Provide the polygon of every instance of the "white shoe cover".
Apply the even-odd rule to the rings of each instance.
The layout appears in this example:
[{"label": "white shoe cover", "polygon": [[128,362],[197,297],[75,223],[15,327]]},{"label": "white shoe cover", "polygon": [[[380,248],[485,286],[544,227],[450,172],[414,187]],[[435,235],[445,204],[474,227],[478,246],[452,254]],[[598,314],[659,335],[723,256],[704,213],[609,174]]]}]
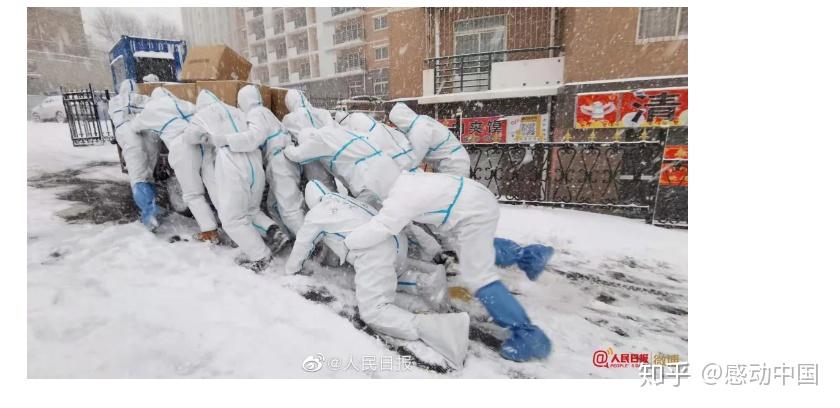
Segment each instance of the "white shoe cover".
[{"label": "white shoe cover", "polygon": [[416,321],[420,339],[440,354],[456,369],[461,369],[465,360],[468,343],[469,325],[469,317],[468,313],[433,314],[425,314],[417,315]]}]

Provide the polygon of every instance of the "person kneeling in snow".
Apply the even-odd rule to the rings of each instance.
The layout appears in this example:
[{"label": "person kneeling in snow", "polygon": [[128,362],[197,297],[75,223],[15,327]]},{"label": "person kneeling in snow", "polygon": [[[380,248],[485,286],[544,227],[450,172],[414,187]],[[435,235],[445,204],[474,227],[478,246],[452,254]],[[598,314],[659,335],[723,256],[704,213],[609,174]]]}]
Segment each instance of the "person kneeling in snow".
[{"label": "person kneeling in snow", "polygon": [[192,103],[178,99],[165,88],[159,86],[153,92],[143,111],[137,115],[131,124],[135,131],[149,130],[158,134],[168,149],[168,161],[174,172],[181,189],[183,199],[199,226],[200,232],[195,239],[215,243],[219,242],[216,217],[205,196],[205,186],[212,202],[217,202],[214,170],[213,145],[198,145],[185,143],[181,136],[189,124],[195,109]]},{"label": "person kneeling in snow", "polygon": [[291,275],[300,271],[320,240],[344,262],[352,264],[355,270],[355,290],[361,319],[373,329],[386,335],[408,340],[421,340],[446,358],[449,363],[456,368],[460,368],[465,358],[468,341],[469,317],[466,313],[434,314],[414,314],[394,305],[395,291],[400,286],[421,286],[420,293],[433,303],[442,301],[446,294],[445,273],[440,267],[434,273],[406,272],[402,267],[399,278],[395,266],[406,260],[407,243],[404,235],[398,231],[379,243],[360,250],[348,250],[343,243],[344,238],[358,227],[367,223],[376,213],[373,208],[357,200],[329,191],[319,181],[311,181],[306,185],[305,198],[309,210],[286,264],[286,272]]},{"label": "person kneeling in snow", "polygon": [[[265,165],[265,175],[270,188],[269,207],[275,209],[285,225],[292,234],[296,234],[303,221],[303,195],[298,186],[300,182],[300,170],[297,164],[289,161],[282,153],[285,148],[292,145],[291,136],[272,112],[262,105],[260,93],[256,86],[247,85],[238,90],[238,107],[247,114],[248,128],[236,133],[214,136],[215,145],[227,146],[233,152],[247,153],[254,151],[261,151]],[[278,232],[270,229],[266,235],[277,236]]]},{"label": "person kneeling in snow", "polygon": [[157,161],[160,147],[158,139],[147,134],[135,131],[130,124],[137,114],[141,112],[148,98],[136,92],[136,83],[130,79],[126,79],[121,83],[118,94],[110,100],[108,112],[115,129],[115,138],[121,149],[130,180],[134,201],[140,211],[141,221],[149,230],[153,231],[160,225],[157,216],[160,210],[155,201],[154,171]]},{"label": "person kneeling in snow", "polygon": [[457,255],[460,261],[460,277],[469,291],[475,294],[490,314],[495,323],[510,330],[511,335],[502,345],[500,353],[504,358],[516,361],[525,361],[547,357],[551,349],[551,342],[542,330],[531,322],[525,310],[502,283],[494,269],[495,251],[493,242],[499,216],[499,207],[494,195],[482,185],[465,177],[458,177],[445,174],[403,172],[394,183],[387,196],[379,213],[366,224],[357,228],[345,238],[344,243],[350,251],[358,251],[380,245],[413,221],[436,226],[437,230],[454,238]]},{"label": "person kneeling in snow", "polygon": [[432,165],[435,172],[460,176],[468,177],[470,172],[470,157],[456,136],[445,126],[434,119],[424,115],[419,115],[414,112],[406,105],[400,102],[395,104],[389,114],[389,120],[406,136],[414,150],[412,152],[415,158],[414,166],[411,171],[417,168],[423,161]]},{"label": "person kneeling in snow", "polygon": [[[238,109],[223,103],[217,96],[205,89],[200,92],[197,99],[196,111],[182,137],[188,143],[198,144],[212,141],[216,151],[215,166],[218,196],[218,204],[217,209],[225,231],[244,253],[235,262],[258,273],[263,270],[271,263],[272,252],[260,236],[266,236],[276,253],[289,241],[274,221],[260,210],[260,206],[265,184],[265,177],[262,165],[262,156],[259,149],[248,152],[238,152],[232,151],[229,144],[221,144],[224,140],[223,135],[236,134],[248,128],[246,115]],[[270,230],[275,235],[267,235]]]}]

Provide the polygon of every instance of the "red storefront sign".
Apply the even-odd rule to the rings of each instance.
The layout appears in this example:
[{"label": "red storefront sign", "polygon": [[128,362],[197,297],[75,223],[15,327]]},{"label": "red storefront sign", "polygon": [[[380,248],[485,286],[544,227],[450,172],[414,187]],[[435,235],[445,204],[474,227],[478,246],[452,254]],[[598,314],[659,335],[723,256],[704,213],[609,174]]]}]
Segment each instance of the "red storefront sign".
[{"label": "red storefront sign", "polygon": [[664,149],[663,160],[688,160],[688,145],[666,145]]},{"label": "red storefront sign", "polygon": [[688,185],[688,161],[678,161],[676,162],[666,162],[661,165],[660,178],[659,182],[660,186],[671,187],[681,186],[686,188]]},{"label": "red storefront sign", "polygon": [[463,118],[462,124],[461,143],[506,143],[507,127],[506,120],[501,116],[496,116],[492,117],[485,117]]},{"label": "red storefront sign", "polygon": [[576,100],[575,128],[612,128],[635,127],[688,126],[688,88],[668,88],[666,89],[647,89],[643,90],[578,94]]}]

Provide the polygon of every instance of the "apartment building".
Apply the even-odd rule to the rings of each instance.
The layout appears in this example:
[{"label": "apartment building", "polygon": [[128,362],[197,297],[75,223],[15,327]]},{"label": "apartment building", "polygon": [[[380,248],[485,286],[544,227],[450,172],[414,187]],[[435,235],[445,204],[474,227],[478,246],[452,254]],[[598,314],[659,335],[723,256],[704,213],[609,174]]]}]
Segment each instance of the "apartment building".
[{"label": "apartment building", "polygon": [[242,8],[230,7],[183,7],[181,10],[182,22],[184,33],[188,46],[200,46],[214,44],[224,44],[246,57],[248,48],[245,26],[245,17]]},{"label": "apartment building", "polygon": [[[60,87],[78,88],[86,87],[90,84],[100,89],[112,86],[109,72],[107,54],[91,53],[86,37],[80,7],[27,7],[27,91],[29,95],[37,95],[45,93],[56,93]],[[40,97],[33,100],[40,101]]]},{"label": "apartment building", "polygon": [[[406,33],[406,29],[423,31],[424,9],[341,7],[259,7],[244,9],[248,57],[254,66],[252,80],[270,85],[302,89],[314,100],[322,99],[328,104],[343,98],[365,95],[388,99],[394,97],[391,87],[393,65],[406,65],[404,60],[398,62],[393,56],[394,46],[398,45],[403,54],[416,55],[412,63],[418,67],[405,68],[419,77],[422,57],[419,53],[423,46],[419,44],[408,52],[409,41],[416,41],[417,36]],[[405,24],[407,18],[413,18],[419,21]],[[394,35],[399,37],[395,44]]]}]

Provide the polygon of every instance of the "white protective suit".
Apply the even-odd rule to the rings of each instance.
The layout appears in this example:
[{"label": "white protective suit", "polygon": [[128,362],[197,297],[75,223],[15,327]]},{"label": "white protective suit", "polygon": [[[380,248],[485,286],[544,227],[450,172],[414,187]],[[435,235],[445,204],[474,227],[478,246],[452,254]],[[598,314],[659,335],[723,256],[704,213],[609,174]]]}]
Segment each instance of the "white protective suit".
[{"label": "white protective suit", "polygon": [[384,152],[394,160],[402,170],[410,171],[416,167],[419,162],[414,155],[414,149],[404,134],[389,126],[375,120],[368,115],[359,112],[355,112],[345,116],[337,114],[337,122],[342,126],[349,130],[356,132],[366,132],[374,144],[382,148]]},{"label": "white protective suit", "polygon": [[[300,91],[294,90],[289,90],[284,99],[286,106],[289,111],[283,118],[283,126],[299,141],[300,133],[304,128],[314,128],[318,129],[328,126],[339,126],[333,121],[329,112],[323,109],[314,108]],[[303,174],[306,180],[316,180],[320,181],[331,189],[336,190],[336,184],[333,178],[319,161],[314,161],[302,165]]]},{"label": "white protective suit", "polygon": [[398,129],[405,134],[414,149],[415,162],[414,167],[419,166],[421,162],[427,162],[434,167],[435,172],[458,176],[469,177],[470,159],[468,154],[456,136],[446,127],[434,119],[424,115],[418,115],[403,103],[396,103],[389,114],[389,119]]},{"label": "white protective suit", "polygon": [[218,226],[215,215],[205,197],[205,186],[212,202],[217,202],[214,163],[214,150],[212,145],[198,145],[186,143],[181,136],[189,124],[195,109],[193,103],[179,99],[164,87],[158,87],[153,92],[144,109],[132,122],[132,127],[137,131],[150,130],[157,134],[167,147],[169,163],[181,188],[183,198],[197,222],[202,232],[215,230]]},{"label": "white protective suit", "polygon": [[265,169],[265,176],[269,184],[271,197],[269,206],[276,211],[290,232],[296,234],[303,222],[304,213],[303,208],[304,197],[299,187],[301,172],[299,165],[288,160],[282,153],[285,148],[292,145],[291,136],[272,112],[263,106],[260,92],[254,85],[248,85],[241,88],[238,93],[238,107],[247,114],[248,128],[238,133],[225,135],[217,139],[216,143],[229,146],[231,152],[249,153],[257,150],[263,154]]},{"label": "white protective suit", "polygon": [[451,236],[460,262],[460,278],[471,293],[499,279],[494,267],[495,259],[494,237],[499,216],[499,207],[494,195],[482,185],[470,179],[446,174],[403,172],[395,182],[377,215],[368,223],[355,229],[343,242],[351,251],[365,249],[379,244],[404,228],[412,221],[431,225],[442,235]]},{"label": "white protective suit", "polygon": [[154,183],[154,169],[156,165],[160,149],[158,139],[144,133],[136,132],[129,124],[143,109],[149,97],[137,93],[137,88],[135,82],[129,78],[120,83],[119,93],[109,101],[109,115],[115,128],[115,138],[122,150],[123,156],[132,186],[139,182]]},{"label": "white protective suit", "polygon": [[[395,305],[395,294],[398,284],[397,267],[405,262],[407,245],[404,235],[399,232],[365,249],[348,251],[341,241],[356,228],[367,223],[376,213],[373,208],[357,200],[329,191],[317,181],[310,181],[306,187],[306,201],[310,210],[307,214],[286,264],[286,272],[292,274],[301,270],[305,261],[321,241],[344,261],[353,265],[355,272],[355,290],[360,316],[363,321],[376,330],[387,335],[408,340],[421,340],[439,352],[458,368],[463,363],[468,339],[469,318],[466,313],[448,314],[428,314],[420,315],[409,312]],[[445,276],[441,269],[440,276]]]},{"label": "white protective suit", "polygon": [[366,133],[349,131],[339,126],[326,126],[319,129],[308,128],[296,122],[304,118],[299,118],[289,122],[295,127],[302,129],[298,137],[298,145],[289,147],[283,152],[292,161],[303,164],[318,161],[331,173],[340,179],[353,196],[375,207],[384,199],[393,181],[399,174],[400,170],[395,161],[383,153],[381,149],[368,138]]},{"label": "white protective suit", "polygon": [[270,251],[261,237],[276,223],[259,209],[265,185],[265,176],[262,164],[262,156],[259,149],[245,153],[232,151],[228,145],[218,145],[216,141],[227,135],[249,129],[245,113],[236,108],[225,104],[212,93],[202,89],[197,98],[196,111],[182,137],[188,143],[198,144],[210,140],[214,142],[216,153],[215,165],[218,197],[217,209],[224,229],[230,237],[242,249],[248,261],[256,261],[269,257]]}]

